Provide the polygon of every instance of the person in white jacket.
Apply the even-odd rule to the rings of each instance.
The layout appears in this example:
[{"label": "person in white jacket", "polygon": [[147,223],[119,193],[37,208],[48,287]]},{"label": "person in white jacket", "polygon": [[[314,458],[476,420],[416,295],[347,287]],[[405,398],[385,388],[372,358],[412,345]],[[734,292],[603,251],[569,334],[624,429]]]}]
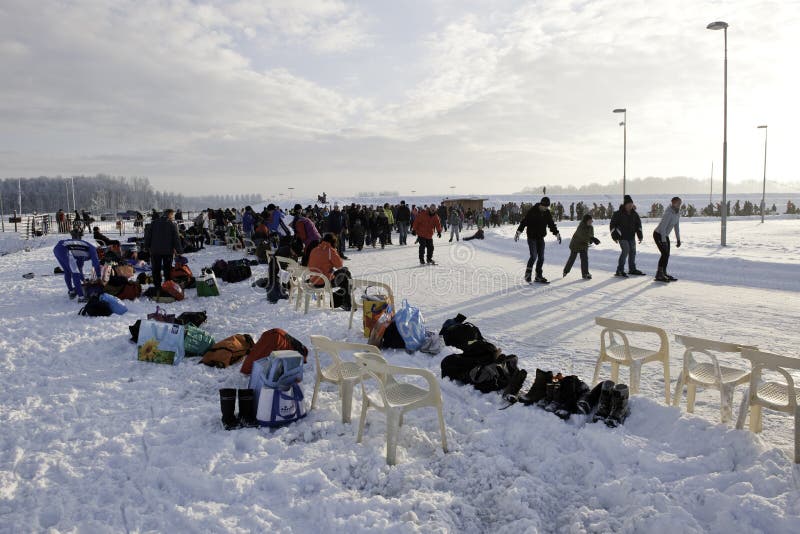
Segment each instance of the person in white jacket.
[{"label": "person in white jacket", "polygon": [[676,247],[680,247],[681,243],[679,223],[682,200],[678,197],[673,197],[671,204],[666,210],[659,224],[654,231],[653,237],[661,254],[658,264],[658,269],[655,278],[656,281],[665,282],[677,281],[677,278],[670,276],[667,272],[667,268],[670,255],[670,246],[669,235],[674,228],[676,243]]}]

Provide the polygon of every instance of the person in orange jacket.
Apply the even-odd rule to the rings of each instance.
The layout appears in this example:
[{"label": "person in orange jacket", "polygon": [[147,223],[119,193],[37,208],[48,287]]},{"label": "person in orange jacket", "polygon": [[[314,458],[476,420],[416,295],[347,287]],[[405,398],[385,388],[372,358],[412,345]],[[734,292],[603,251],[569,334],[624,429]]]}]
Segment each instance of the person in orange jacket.
[{"label": "person in orange jacket", "polygon": [[419,243],[419,260],[421,265],[425,265],[427,255],[427,264],[435,265],[433,258],[433,253],[434,249],[433,238],[434,230],[441,239],[442,225],[440,219],[436,212],[436,206],[431,204],[428,208],[419,212],[415,218],[412,227],[412,232],[417,235]]},{"label": "person in orange jacket", "polygon": [[349,310],[351,305],[349,295],[349,283],[351,276],[348,269],[343,268],[343,261],[337,250],[337,235],[326,233],[319,244],[310,253],[308,263],[308,269],[314,273],[319,273],[310,277],[310,282],[319,287],[325,284],[322,275],[331,281],[333,292],[334,307]]}]

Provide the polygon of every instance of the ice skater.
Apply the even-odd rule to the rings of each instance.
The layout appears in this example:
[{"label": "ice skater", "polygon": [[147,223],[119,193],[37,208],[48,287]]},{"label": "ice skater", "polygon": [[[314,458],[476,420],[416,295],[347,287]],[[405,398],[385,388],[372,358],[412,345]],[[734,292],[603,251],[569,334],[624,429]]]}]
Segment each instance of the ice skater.
[{"label": "ice skater", "polygon": [[433,237],[434,231],[440,239],[441,238],[442,228],[442,224],[436,210],[436,206],[432,203],[428,208],[420,211],[414,219],[412,226],[412,233],[416,233],[419,244],[419,261],[421,265],[429,264],[434,266],[433,254],[434,250]]},{"label": "ice skater", "polygon": [[[625,195],[623,203],[618,210],[611,216],[610,229],[612,239],[619,244],[621,250],[615,276],[625,278],[629,275],[640,276],[646,274],[636,268],[636,238],[641,245],[643,237],[642,225],[640,217],[636,211],[631,195]],[[627,258],[628,274],[625,273],[625,264]]]},{"label": "ice skater", "polygon": [[600,242],[594,235],[593,220],[591,214],[585,214],[572,237],[569,246],[571,252],[563,271],[563,275],[565,278],[570,271],[578,255],[580,254],[582,278],[588,280],[592,279],[589,269],[588,254],[589,245],[592,243],[599,246]]},{"label": "ice skater", "polygon": [[101,270],[96,247],[88,242],[80,239],[66,239],[58,242],[53,250],[55,257],[62,269],[68,290],[69,298],[74,299],[77,295],[80,301],[85,301],[85,296],[82,285],[84,278],[83,269],[85,261],[90,259],[96,277],[100,276]]},{"label": "ice skater", "polygon": [[681,197],[673,197],[671,204],[666,210],[659,224],[653,233],[653,237],[661,254],[658,264],[658,270],[654,280],[661,282],[670,282],[677,281],[677,278],[670,276],[667,272],[667,268],[670,255],[670,246],[669,235],[674,228],[675,233],[676,245],[679,248],[681,244],[679,224],[680,216],[680,210],[682,202]]},{"label": "ice skater", "polygon": [[550,211],[550,199],[545,196],[530,209],[519,225],[514,238],[515,242],[519,240],[522,231],[527,227],[527,240],[530,254],[525,273],[525,281],[530,283],[533,269],[535,262],[536,272],[535,282],[545,284],[550,282],[543,276],[542,269],[544,261],[545,239],[548,227],[556,237],[559,244],[561,243],[561,237]]}]

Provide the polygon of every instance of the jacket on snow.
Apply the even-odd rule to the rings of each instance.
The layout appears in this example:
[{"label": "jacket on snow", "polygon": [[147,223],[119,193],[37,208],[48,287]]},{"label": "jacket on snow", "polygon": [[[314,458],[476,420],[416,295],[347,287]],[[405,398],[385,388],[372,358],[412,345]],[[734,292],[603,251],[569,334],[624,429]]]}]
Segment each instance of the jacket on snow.
[{"label": "jacket on snow", "polygon": [[641,218],[634,208],[629,214],[624,208],[624,206],[620,206],[619,210],[612,215],[610,223],[610,230],[612,237],[615,241],[621,239],[627,241],[633,240],[637,236],[640,240],[643,238]]},{"label": "jacket on snow", "polygon": [[145,232],[144,243],[145,248],[149,249],[151,255],[172,255],[174,251],[179,254],[183,253],[183,249],[180,236],[176,224],[165,217],[162,217],[153,221],[148,227]]},{"label": "jacket on snow", "polygon": [[676,240],[680,241],[680,232],[679,227],[680,213],[671,207],[670,205],[665,211],[663,216],[659,224],[655,230],[661,237],[662,242],[666,243],[670,233],[674,227]]},{"label": "jacket on snow", "polygon": [[431,214],[428,210],[421,210],[416,216],[413,223],[412,228],[419,237],[426,239],[432,239],[434,232],[442,233],[442,226],[439,216],[435,213]]},{"label": "jacket on snow", "polygon": [[516,231],[521,233],[527,226],[527,238],[545,238],[548,226],[553,235],[558,235],[559,233],[551,213],[549,209],[542,211],[539,203],[536,203],[527,213],[520,223]]}]

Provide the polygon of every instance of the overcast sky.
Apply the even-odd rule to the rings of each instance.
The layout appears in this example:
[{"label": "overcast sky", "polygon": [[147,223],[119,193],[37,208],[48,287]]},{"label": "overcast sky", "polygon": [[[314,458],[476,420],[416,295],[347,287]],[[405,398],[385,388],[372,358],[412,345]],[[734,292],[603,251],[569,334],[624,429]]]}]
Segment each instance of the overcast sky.
[{"label": "overcast sky", "polygon": [[220,0],[0,0],[0,177],[85,174],[145,175],[159,188],[194,193],[283,191],[290,185],[305,193],[391,190],[441,194],[454,184],[458,193],[510,193],[531,185],[606,183],[622,175],[622,129],[612,108],[628,108],[628,177],[688,175],[707,179],[713,159],[716,177],[721,175],[723,83],[723,33],[704,29],[711,20],[726,20],[729,27],[729,180],[738,181],[762,177],[763,133],[756,125],[770,124],[768,178],[780,181],[800,181],[797,161],[800,81],[800,1],[632,1],[397,0],[350,2],[335,0],[230,1]]}]

